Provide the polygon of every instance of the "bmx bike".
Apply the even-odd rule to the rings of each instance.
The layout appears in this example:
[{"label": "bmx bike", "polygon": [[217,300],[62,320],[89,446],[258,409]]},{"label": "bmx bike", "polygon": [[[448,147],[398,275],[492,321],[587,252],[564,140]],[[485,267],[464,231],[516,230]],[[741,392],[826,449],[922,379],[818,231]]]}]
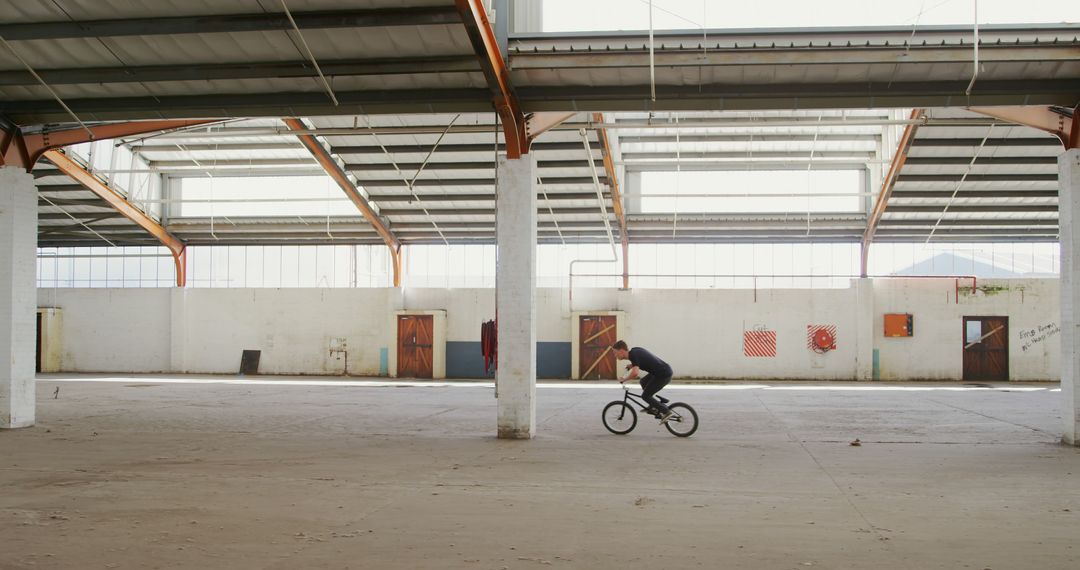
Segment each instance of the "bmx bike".
[{"label": "bmx bike", "polygon": [[[647,411],[649,407],[640,393],[631,392],[629,388],[624,385],[624,399],[610,402],[603,409],[602,418],[605,428],[616,435],[625,435],[632,431],[637,425],[637,411],[631,403],[637,405],[641,411]],[[689,437],[698,429],[698,416],[696,412],[690,405],[680,402],[668,404],[669,400],[657,394],[656,398],[668,407],[672,414],[668,420],[662,423],[670,433],[678,437]],[[658,412],[653,416],[660,420]]]}]

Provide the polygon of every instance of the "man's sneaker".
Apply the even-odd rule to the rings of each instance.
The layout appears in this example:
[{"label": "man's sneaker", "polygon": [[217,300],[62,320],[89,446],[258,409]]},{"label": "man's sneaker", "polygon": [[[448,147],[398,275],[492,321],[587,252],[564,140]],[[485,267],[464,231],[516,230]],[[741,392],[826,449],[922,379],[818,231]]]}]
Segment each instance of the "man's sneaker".
[{"label": "man's sneaker", "polygon": [[647,408],[643,410],[643,413],[656,416],[660,413],[659,412],[656,408],[650,406],[650,407]]},{"label": "man's sneaker", "polygon": [[668,423],[669,420],[674,416],[673,412],[669,410],[665,413],[663,415],[660,419],[661,423],[664,424]]}]

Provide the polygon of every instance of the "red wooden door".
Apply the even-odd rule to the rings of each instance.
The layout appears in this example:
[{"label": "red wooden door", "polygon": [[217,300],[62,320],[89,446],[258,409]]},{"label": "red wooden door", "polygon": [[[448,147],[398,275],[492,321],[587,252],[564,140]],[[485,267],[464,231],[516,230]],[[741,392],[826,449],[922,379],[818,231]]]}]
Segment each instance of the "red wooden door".
[{"label": "red wooden door", "polygon": [[415,378],[433,378],[433,315],[400,315],[398,319],[398,377]]},{"label": "red wooden door", "polygon": [[617,341],[616,316],[581,316],[579,324],[579,378],[584,379],[616,379],[616,357],[609,347]]},{"label": "red wooden door", "polygon": [[963,379],[971,381],[1008,381],[1008,317],[963,317]]}]

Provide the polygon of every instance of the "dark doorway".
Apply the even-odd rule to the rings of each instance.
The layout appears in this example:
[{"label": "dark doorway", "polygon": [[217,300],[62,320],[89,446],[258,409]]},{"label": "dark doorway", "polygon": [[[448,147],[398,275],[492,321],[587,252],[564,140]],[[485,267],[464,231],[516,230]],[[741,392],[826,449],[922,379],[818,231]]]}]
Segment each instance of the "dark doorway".
[{"label": "dark doorway", "polygon": [[36,349],[35,372],[40,374],[42,367],[42,315],[40,312],[36,314]]},{"label": "dark doorway", "polygon": [[967,381],[1008,381],[1008,317],[963,317],[963,379]]}]

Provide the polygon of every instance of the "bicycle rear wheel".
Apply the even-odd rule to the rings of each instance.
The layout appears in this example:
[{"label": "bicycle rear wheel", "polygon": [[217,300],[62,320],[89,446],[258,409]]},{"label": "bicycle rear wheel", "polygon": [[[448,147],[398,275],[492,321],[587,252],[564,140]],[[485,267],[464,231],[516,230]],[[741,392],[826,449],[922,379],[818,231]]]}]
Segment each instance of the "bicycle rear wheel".
[{"label": "bicycle rear wheel", "polygon": [[674,415],[664,424],[668,431],[674,435],[680,437],[688,437],[697,431],[698,425],[698,417],[695,410],[687,404],[683,403],[675,403],[668,406]]},{"label": "bicycle rear wheel", "polygon": [[623,435],[628,433],[633,430],[637,422],[637,413],[631,406],[623,401],[613,401],[606,405],[603,410],[602,417],[605,428],[614,434]]}]

